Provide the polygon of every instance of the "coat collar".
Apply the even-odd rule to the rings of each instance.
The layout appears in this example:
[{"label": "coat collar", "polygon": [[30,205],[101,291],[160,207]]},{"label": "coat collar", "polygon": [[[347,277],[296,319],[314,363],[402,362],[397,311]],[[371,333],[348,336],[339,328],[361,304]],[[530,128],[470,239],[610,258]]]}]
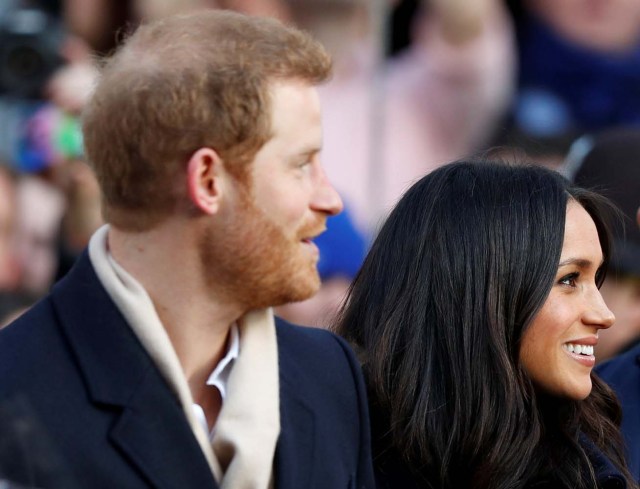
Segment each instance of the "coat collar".
[{"label": "coat collar", "polygon": [[598,485],[604,489],[625,489],[627,485],[623,475],[620,471],[613,463],[584,433],[580,433],[579,437],[579,441],[586,453],[593,467]]},{"label": "coat collar", "polygon": [[91,401],[97,405],[116,407],[117,419],[110,433],[110,440],[156,488],[190,487],[217,488],[206,460],[185,418],[179,403],[145,350],[101,285],[91,265],[88,255],[85,251],[68,275],[52,290],[52,300],[61,325],[81,371]]}]

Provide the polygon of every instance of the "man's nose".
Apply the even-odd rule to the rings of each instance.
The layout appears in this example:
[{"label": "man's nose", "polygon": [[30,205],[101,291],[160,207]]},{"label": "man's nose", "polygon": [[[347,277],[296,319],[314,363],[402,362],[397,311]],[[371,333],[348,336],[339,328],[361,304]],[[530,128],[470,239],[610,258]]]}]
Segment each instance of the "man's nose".
[{"label": "man's nose", "polygon": [[313,199],[312,206],[314,210],[325,213],[329,215],[337,215],[343,210],[343,203],[341,197],[328,179],[323,168],[320,168],[318,178],[318,185]]}]

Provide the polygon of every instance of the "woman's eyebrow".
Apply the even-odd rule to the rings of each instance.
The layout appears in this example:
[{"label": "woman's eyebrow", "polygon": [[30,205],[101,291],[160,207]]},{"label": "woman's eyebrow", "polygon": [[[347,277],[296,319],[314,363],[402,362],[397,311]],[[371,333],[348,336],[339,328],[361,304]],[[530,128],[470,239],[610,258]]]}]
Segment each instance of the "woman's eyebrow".
[{"label": "woman's eyebrow", "polygon": [[[575,258],[571,257],[563,260],[559,263],[559,267],[570,265],[574,265],[580,268],[588,268],[594,263],[590,260],[582,258]],[[602,259],[598,265],[598,268],[603,265],[604,261]]]}]

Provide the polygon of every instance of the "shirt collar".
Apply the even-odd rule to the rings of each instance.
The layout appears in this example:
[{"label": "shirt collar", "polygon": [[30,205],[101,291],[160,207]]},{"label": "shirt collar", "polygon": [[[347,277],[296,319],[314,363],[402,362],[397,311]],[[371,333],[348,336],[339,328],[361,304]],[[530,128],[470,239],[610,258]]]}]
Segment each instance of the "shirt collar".
[{"label": "shirt collar", "polygon": [[240,351],[239,332],[237,324],[234,323],[230,330],[229,344],[227,352],[217,365],[209,377],[206,383],[207,385],[214,386],[219,390],[222,399],[224,402],[226,395],[226,389],[228,381],[233,365],[234,360],[239,356]]}]

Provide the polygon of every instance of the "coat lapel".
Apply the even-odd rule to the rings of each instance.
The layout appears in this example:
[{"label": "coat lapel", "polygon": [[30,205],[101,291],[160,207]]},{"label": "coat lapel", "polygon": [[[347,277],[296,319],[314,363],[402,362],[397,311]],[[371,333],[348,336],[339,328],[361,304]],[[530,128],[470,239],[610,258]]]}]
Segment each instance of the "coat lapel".
[{"label": "coat lapel", "polygon": [[205,458],[188,424],[178,400],[100,283],[85,252],[69,275],[53,289],[52,298],[64,332],[75,355],[86,384],[90,399],[94,404],[120,407],[114,411],[116,419],[110,434],[110,440],[155,488],[191,487],[218,488]]},{"label": "coat lapel", "polygon": [[149,378],[139,385],[129,405],[125,408],[111,432],[111,441],[122,450],[133,464],[145,474],[155,488],[217,488],[216,484],[209,468],[177,402],[168,401],[165,394],[166,389],[158,389],[155,371],[150,373]]},{"label": "coat lapel", "polygon": [[312,404],[305,400],[300,393],[300,386],[307,383],[308,379],[303,378],[300,372],[304,371],[304,366],[298,365],[288,353],[290,348],[280,334],[281,328],[277,328],[279,355],[281,431],[276,450],[275,459],[275,480],[277,489],[290,489],[309,488],[314,479],[314,454],[317,432],[317,427]]}]

